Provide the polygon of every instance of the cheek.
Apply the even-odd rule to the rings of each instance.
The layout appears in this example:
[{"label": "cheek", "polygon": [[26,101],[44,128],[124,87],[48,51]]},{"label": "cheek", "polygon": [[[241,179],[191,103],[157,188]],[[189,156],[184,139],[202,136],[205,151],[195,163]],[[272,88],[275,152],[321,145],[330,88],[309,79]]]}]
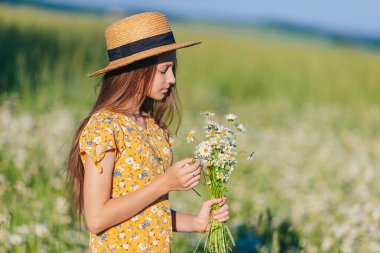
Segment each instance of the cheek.
[{"label": "cheek", "polygon": [[163,81],[164,83],[164,78],[158,74],[155,78],[152,86],[152,91],[159,91],[161,89],[162,85]]},{"label": "cheek", "polygon": [[156,76],[153,83],[150,91],[148,96],[153,97],[151,98],[157,99],[157,97],[159,94],[161,88],[159,87],[161,87],[160,83],[161,83],[160,77],[158,77]]}]

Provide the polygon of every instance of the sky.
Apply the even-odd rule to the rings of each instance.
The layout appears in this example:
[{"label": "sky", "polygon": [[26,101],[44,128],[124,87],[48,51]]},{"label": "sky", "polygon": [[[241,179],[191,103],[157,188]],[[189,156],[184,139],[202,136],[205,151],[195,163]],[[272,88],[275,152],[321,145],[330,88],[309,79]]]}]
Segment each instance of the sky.
[{"label": "sky", "polygon": [[361,1],[345,0],[324,0],[312,1],[290,0],[268,0],[264,1],[250,0],[193,0],[189,1],[181,0],[107,0],[94,0],[90,1],[80,0],[41,0],[45,2],[56,3],[66,3],[81,6],[88,6],[91,2],[91,7],[111,10],[115,10],[119,8],[128,9],[140,8],[146,11],[157,11],[171,13],[189,18],[247,22],[248,21],[256,21],[278,19],[302,24],[315,26],[329,30],[347,33],[380,37],[380,0],[365,0]]}]

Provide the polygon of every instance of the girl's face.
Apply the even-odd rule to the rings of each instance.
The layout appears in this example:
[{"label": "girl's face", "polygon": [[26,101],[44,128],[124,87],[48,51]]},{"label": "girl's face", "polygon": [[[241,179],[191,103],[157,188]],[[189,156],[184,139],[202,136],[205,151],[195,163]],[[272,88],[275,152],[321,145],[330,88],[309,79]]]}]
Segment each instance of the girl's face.
[{"label": "girl's face", "polygon": [[176,81],[173,70],[174,63],[176,59],[176,50],[168,52],[159,55],[155,76],[153,81],[152,88],[148,96],[149,97],[156,100],[161,100],[170,93],[170,90]]}]

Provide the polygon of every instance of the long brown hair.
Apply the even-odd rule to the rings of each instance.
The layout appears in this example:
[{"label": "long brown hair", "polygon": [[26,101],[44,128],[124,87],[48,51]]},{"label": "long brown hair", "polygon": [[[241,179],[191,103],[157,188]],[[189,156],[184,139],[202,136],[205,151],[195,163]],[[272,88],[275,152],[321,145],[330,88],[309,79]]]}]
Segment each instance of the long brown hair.
[{"label": "long brown hair", "polygon": [[[159,126],[166,130],[173,120],[175,112],[178,117],[178,123],[175,133],[177,134],[182,119],[181,104],[176,88],[176,83],[170,88],[167,96],[163,99],[159,101],[151,99],[147,95],[152,87],[152,85],[156,71],[158,60],[158,56],[153,56],[106,73],[100,81],[101,85],[100,91],[96,101],[88,115],[84,119],[77,130],[74,136],[70,153],[69,152],[66,170],[66,182],[69,189],[69,193],[74,214],[80,223],[83,210],[83,193],[84,167],[80,158],[79,141],[80,134],[92,115],[102,109],[106,109],[111,111],[128,115],[133,113],[136,108],[126,108],[126,102],[131,102],[135,106],[141,106],[141,110],[151,115]],[[176,60],[173,67],[174,76],[176,76],[177,66]]]}]

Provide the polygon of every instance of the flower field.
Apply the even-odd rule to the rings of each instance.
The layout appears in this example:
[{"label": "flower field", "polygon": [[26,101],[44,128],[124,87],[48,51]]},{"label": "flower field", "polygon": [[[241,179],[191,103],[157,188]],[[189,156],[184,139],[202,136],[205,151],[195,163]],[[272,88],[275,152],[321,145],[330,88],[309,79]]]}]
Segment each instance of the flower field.
[{"label": "flower field", "polygon": [[[229,180],[228,198],[231,214],[228,224],[236,242],[235,252],[309,252],[380,253],[380,109],[380,52],[348,45],[334,45],[317,41],[306,41],[268,33],[259,29],[223,27],[209,24],[176,22],[172,27],[177,41],[203,41],[199,46],[178,52],[177,86],[183,105],[183,119],[178,135],[174,135],[174,161],[193,155],[193,148],[185,142],[189,129],[200,131],[199,111],[214,111],[217,116],[232,112],[239,116],[249,134],[237,138],[241,149],[254,147],[254,160],[247,162],[247,155],[238,156],[238,161]],[[63,172],[72,136],[81,118],[86,115],[96,96],[95,88],[99,79],[88,79],[86,74],[105,65],[107,61],[103,35],[104,26],[118,17],[71,12],[67,13],[4,5],[0,6],[0,252],[84,252],[88,243],[88,234],[84,224],[80,227],[75,221],[68,205]],[[173,210],[195,214],[203,200],[192,191],[170,193]],[[192,252],[204,234],[178,234],[173,237],[173,252]],[[203,196],[209,196],[204,182],[195,189]]]}]

